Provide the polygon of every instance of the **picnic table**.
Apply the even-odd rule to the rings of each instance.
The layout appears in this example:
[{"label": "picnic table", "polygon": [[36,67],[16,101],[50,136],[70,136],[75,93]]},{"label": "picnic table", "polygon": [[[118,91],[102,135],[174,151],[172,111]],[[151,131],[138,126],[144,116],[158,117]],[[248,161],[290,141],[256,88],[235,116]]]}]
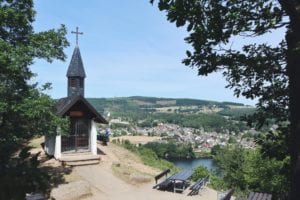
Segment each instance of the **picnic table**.
[{"label": "picnic table", "polygon": [[[170,183],[173,183],[173,192],[180,191],[182,191],[186,189],[186,188],[189,184],[188,179],[192,176],[193,172],[193,170],[189,169],[178,172],[167,179],[172,182]],[[177,187],[178,186],[180,187]]]},{"label": "picnic table", "polygon": [[192,176],[193,172],[193,170],[189,169],[187,170],[183,170],[179,172],[174,174],[166,179],[160,183],[157,184],[157,179],[158,179],[165,175],[165,174],[170,172],[170,170],[166,170],[155,177],[156,185],[152,188],[159,188],[160,190],[164,190],[171,189],[172,186],[173,188],[173,192],[186,190],[185,189],[189,186],[189,182],[188,179]]}]

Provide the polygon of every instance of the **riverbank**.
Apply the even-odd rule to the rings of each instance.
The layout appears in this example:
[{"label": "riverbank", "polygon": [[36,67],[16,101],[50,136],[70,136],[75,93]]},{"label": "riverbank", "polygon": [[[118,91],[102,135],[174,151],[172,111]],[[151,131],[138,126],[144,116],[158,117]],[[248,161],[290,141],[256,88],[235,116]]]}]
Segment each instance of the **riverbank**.
[{"label": "riverbank", "polygon": [[194,153],[197,159],[198,158],[211,158],[212,160],[213,156],[210,152],[202,152],[194,151]]}]

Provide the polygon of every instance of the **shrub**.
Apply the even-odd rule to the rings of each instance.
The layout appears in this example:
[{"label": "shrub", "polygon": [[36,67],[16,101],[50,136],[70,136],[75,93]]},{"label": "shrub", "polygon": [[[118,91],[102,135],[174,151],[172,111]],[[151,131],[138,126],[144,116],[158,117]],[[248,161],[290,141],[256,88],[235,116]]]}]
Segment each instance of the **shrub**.
[{"label": "shrub", "polygon": [[207,168],[203,167],[204,166],[201,166],[197,167],[195,170],[194,168],[194,172],[191,178],[193,181],[196,181],[201,178],[204,178],[210,175],[210,174]]}]

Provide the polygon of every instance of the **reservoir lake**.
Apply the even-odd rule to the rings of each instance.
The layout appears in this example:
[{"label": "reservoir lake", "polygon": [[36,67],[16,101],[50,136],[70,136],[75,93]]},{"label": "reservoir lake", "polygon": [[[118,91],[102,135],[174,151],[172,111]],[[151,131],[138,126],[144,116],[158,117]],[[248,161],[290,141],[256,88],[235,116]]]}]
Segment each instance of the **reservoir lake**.
[{"label": "reservoir lake", "polygon": [[171,160],[171,162],[175,164],[178,167],[186,169],[191,169],[200,166],[206,167],[209,171],[216,170],[217,170],[217,166],[214,160],[210,158],[195,158],[197,159],[183,160]]}]

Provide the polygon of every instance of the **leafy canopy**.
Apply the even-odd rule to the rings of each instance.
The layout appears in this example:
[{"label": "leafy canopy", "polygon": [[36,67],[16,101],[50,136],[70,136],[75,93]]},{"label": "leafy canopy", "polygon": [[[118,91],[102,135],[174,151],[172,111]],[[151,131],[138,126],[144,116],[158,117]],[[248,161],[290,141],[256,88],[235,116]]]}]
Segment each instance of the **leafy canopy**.
[{"label": "leafy canopy", "polygon": [[[192,51],[186,50],[186,57],[183,61],[184,64],[191,67],[198,67],[198,75],[206,75],[212,72],[221,70],[229,83],[227,87],[232,88],[237,96],[242,95],[250,99],[259,98],[258,108],[260,108],[259,112],[256,116],[261,124],[265,123],[265,119],[276,116],[277,121],[287,120],[287,113],[288,97],[287,92],[288,80],[285,67],[286,61],[286,44],[284,40],[277,47],[273,47],[267,43],[259,44],[246,44],[240,49],[232,49],[231,47],[233,38],[238,37],[241,42],[240,36],[245,37],[250,37],[259,36],[287,25],[285,18],[285,14],[278,1],[268,0],[225,0],[221,1],[217,0],[159,0],[158,5],[159,9],[166,12],[167,18],[170,22],[174,22],[179,27],[184,26],[189,34],[184,40],[193,47]],[[153,4],[154,0],[149,1]]]},{"label": "leafy canopy", "polygon": [[[260,153],[266,159],[274,158],[278,161],[282,159],[287,159],[291,155],[292,178],[288,174],[287,166],[283,166],[285,175],[292,180],[290,198],[295,199],[300,195],[297,186],[300,182],[299,156],[300,152],[300,133],[299,124],[300,120],[299,91],[299,72],[300,22],[299,1],[290,0],[186,0],[157,0],[159,9],[166,12],[167,18],[170,22],[176,23],[178,27],[184,26],[189,34],[184,40],[192,46],[192,50],[186,51],[186,58],[182,61],[185,65],[198,68],[198,75],[207,75],[212,72],[222,71],[228,82],[227,87],[233,89],[236,96],[242,95],[251,99],[258,98],[257,111],[249,120],[251,125],[254,121],[260,128],[271,119],[279,126],[275,131],[270,130],[268,134],[257,141],[262,147]],[[239,49],[232,49],[232,42],[236,37],[242,43],[242,37],[251,38],[264,35],[281,28],[287,29],[286,36],[276,47],[272,46],[266,41],[260,44],[246,43]],[[246,165],[236,169],[236,176],[242,179]],[[242,181],[239,186],[243,189],[249,186]],[[235,164],[243,164],[242,160]],[[152,4],[156,0],[150,0]],[[235,156],[242,152],[236,152]],[[289,186],[289,181],[285,184]]]},{"label": "leafy canopy", "polygon": [[[34,59],[44,59],[51,63],[54,59],[65,60],[66,56],[62,50],[69,45],[65,37],[66,33],[66,28],[62,25],[57,29],[53,29],[36,33],[33,28],[32,24],[35,18],[35,12],[33,8],[33,0],[0,0],[0,81],[0,182],[6,184],[0,184],[0,195],[1,199],[24,199],[26,193],[37,191],[46,190],[50,183],[50,177],[40,170],[38,167],[37,155],[30,159],[30,153],[22,156],[11,158],[12,154],[26,146],[26,142],[35,135],[56,134],[57,126],[66,122],[55,115],[54,102],[44,91],[50,88],[50,84],[45,84],[42,88],[38,88],[36,84],[30,83],[31,79],[35,74],[31,71],[30,66],[34,63]],[[26,152],[30,149],[25,148]]]},{"label": "leafy canopy", "polygon": [[282,171],[286,168],[290,161],[287,157],[282,160],[277,160],[273,158],[267,158],[262,155],[259,149],[253,150],[246,150],[238,146],[227,146],[222,148],[218,149],[216,154],[215,159],[218,165],[222,169],[223,175],[223,186],[227,188],[234,188],[236,192],[242,194],[246,193],[247,194],[251,191],[262,191],[273,194],[273,198],[285,199],[288,189],[288,177],[286,177]]}]

